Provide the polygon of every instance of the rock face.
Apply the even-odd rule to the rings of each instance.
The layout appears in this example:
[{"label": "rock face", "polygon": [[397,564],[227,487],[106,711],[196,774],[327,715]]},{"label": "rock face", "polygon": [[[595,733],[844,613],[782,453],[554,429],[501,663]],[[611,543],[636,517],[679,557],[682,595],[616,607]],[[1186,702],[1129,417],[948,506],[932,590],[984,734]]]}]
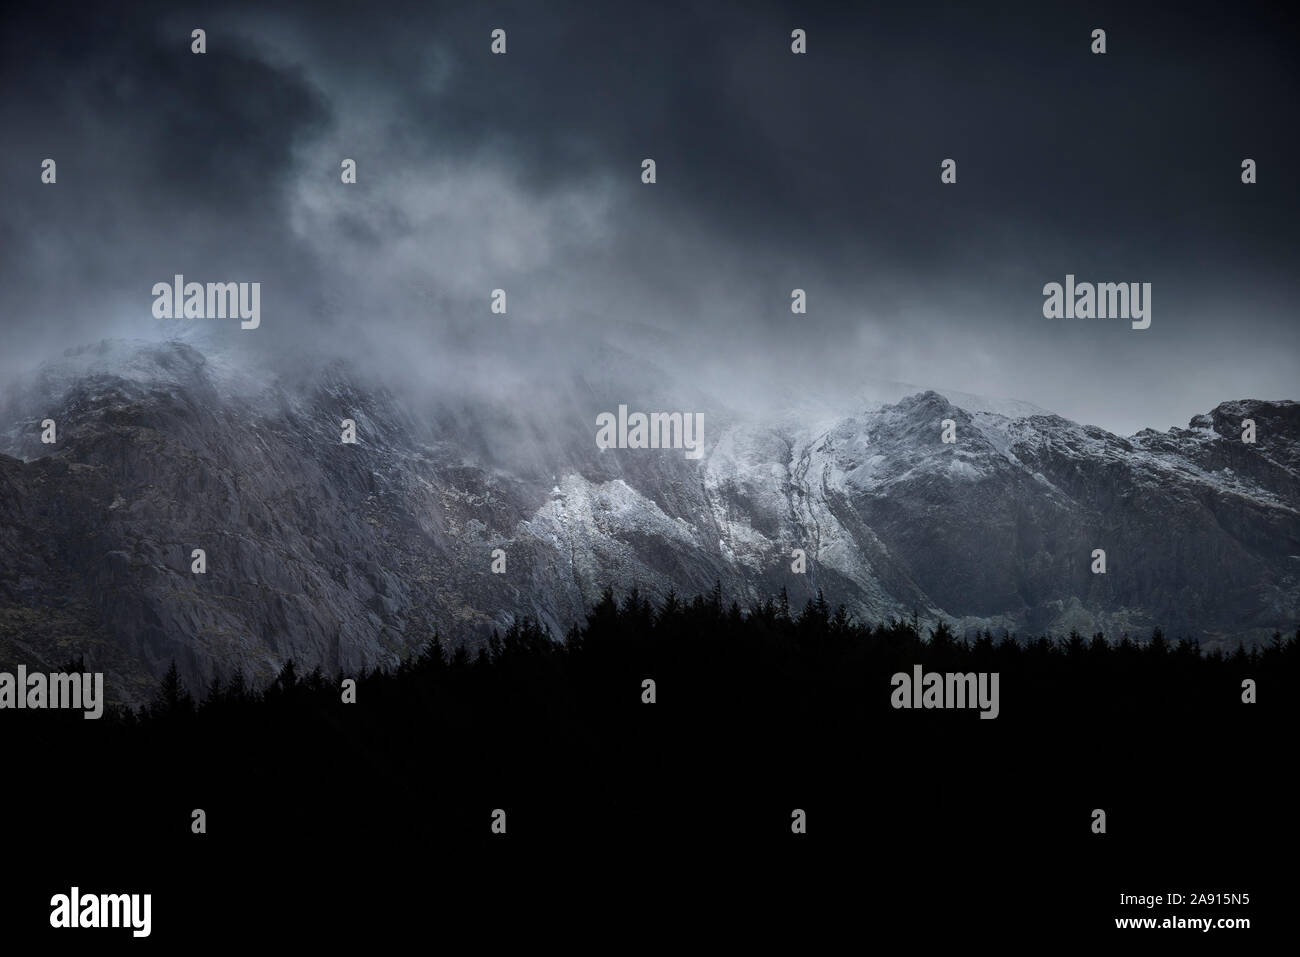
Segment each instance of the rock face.
[{"label": "rock face", "polygon": [[[1153,626],[1212,645],[1256,640],[1300,621],[1300,404],[1249,400],[1226,402],[1182,428],[1120,437],[1053,416],[922,392],[814,424],[793,412],[777,422],[749,423],[722,409],[707,408],[704,459],[692,462],[678,450],[598,450],[594,415],[628,399],[591,382],[545,426],[522,413],[440,406],[416,413],[381,389],[364,389],[337,364],[302,388],[248,381],[187,345],[105,342],[53,363],[8,402],[0,465],[0,664],[53,667],[82,653],[119,700],[144,701],[173,659],[192,690],[202,688],[217,670],[267,681],[287,658],[332,672],[394,662],[434,632],[475,643],[519,616],[535,615],[561,634],[608,585],[652,596],[705,594],[721,579],[724,597],[744,604],[787,590],[796,606],[817,592],[866,620],[898,615],[970,629],[1148,635]],[[40,422],[57,421],[57,444],[40,444]],[[356,420],[357,444],[339,441],[344,418]],[[807,573],[790,572],[794,548],[807,551]],[[207,574],[191,572],[193,549],[206,551]],[[1243,419],[1256,421],[1257,443],[1241,442]],[[1097,547],[1106,550],[1107,574],[1090,571]],[[943,419],[956,423],[956,444],[941,442]],[[505,551],[506,573],[492,573],[492,552]]]}]

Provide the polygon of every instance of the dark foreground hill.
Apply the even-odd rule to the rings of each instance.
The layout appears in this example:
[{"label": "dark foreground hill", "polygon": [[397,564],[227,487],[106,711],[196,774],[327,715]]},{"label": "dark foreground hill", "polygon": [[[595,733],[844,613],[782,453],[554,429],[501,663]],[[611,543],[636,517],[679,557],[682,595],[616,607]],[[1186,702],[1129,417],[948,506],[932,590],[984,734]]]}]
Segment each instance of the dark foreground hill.
[{"label": "dark foreground hill", "polygon": [[[902,931],[922,942],[1115,940],[1115,916],[1247,916],[1255,923],[1233,946],[1246,949],[1280,932],[1295,835],[1292,766],[1300,635],[1226,657],[1156,635],[1142,645],[1074,635],[1062,642],[958,641],[942,628],[922,638],[909,622],[862,628],[816,600],[793,616],[771,601],[747,615],[713,597],[654,608],[639,598],[604,598],[562,642],[525,621],[475,655],[433,644],[396,670],[356,675],[355,703],[344,703],[344,676],[288,666],[266,687],[221,681],[195,696],[170,672],[147,710],[93,721],[51,712],[0,713],[9,769],[8,853],[23,864],[23,881],[3,899],[5,933],[43,932],[50,896],[73,885],[98,890],[153,892],[157,942],[274,940],[285,946],[409,938],[526,942],[537,921],[563,921],[577,938],[612,948],[629,932],[665,944],[703,922],[746,939],[792,930],[814,951],[852,933],[891,939]],[[892,675],[923,671],[999,674],[999,717],[981,720],[978,710],[893,708]],[[1118,907],[1120,893],[1247,893],[1250,904],[1132,910]],[[1256,682],[1257,704],[1242,703],[1244,680]],[[193,833],[194,810],[205,811],[206,834]],[[1096,810],[1106,811],[1106,834],[1093,832]],[[496,811],[504,812],[505,834],[491,830]],[[646,678],[655,681],[655,702],[646,704]],[[802,810],[807,833],[791,827]]]}]

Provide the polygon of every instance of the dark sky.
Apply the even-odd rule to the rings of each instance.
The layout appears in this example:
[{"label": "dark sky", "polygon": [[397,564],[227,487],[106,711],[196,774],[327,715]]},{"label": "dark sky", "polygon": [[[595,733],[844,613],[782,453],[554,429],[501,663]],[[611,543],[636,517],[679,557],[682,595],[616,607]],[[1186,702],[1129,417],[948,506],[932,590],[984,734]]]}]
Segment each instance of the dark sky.
[{"label": "dark sky", "polygon": [[[165,337],[185,324],[154,319],[150,287],[179,273],[198,281],[261,281],[262,328],[191,320],[227,344],[280,363],[314,350],[341,351],[394,381],[437,382],[509,397],[582,364],[602,340],[739,405],[761,405],[772,390],[850,398],[878,379],[1017,398],[1120,432],[1178,424],[1230,397],[1300,398],[1298,195],[1296,191],[1297,15],[1265,6],[1035,4],[1016,6],[815,4],[425,3],[131,4],[123,11],[28,4],[0,26],[0,323],[0,376],[10,378],[49,354],[107,336]],[[1070,273],[1080,280],[1152,283],[1152,327],[1138,332],[1122,321],[1044,319],[1042,286]],[[507,318],[489,314],[489,292],[501,286],[510,298]],[[790,289],[808,290],[809,315],[790,314]],[[790,30],[808,30],[808,55],[790,53]],[[358,161],[358,184],[339,183],[342,158]],[[940,161],[957,159],[958,183],[940,184]],[[507,30],[507,55],[488,52],[494,27]],[[44,157],[58,161],[57,185],[39,182]],[[658,183],[640,183],[642,158],[658,161]],[[190,53],[192,28],[207,30],[208,53]],[[1259,183],[1241,184],[1240,162],[1257,160]],[[1107,30],[1107,54],[1089,52],[1093,28]]]}]

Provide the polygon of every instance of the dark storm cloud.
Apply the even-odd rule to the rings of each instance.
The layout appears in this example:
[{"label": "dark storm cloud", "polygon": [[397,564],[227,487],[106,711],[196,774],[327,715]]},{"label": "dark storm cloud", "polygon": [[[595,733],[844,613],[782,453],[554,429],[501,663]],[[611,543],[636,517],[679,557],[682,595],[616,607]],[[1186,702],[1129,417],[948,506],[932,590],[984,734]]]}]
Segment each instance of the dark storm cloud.
[{"label": "dark storm cloud", "polygon": [[[445,4],[141,6],[133,16],[36,14],[5,39],[4,151],[3,308],[15,342],[40,348],[159,326],[148,314],[147,285],[180,270],[198,279],[262,279],[266,322],[238,344],[280,355],[330,345],[386,371],[503,393],[584,362],[597,341],[608,338],[744,405],[771,387],[853,392],[871,376],[1022,398],[1121,431],[1175,424],[1227,397],[1288,395],[1297,374],[1297,194],[1286,165],[1296,146],[1294,24],[1267,10],[999,7],[996,14],[959,5],[863,11],[840,4],[743,5]],[[1153,327],[1042,318],[1042,286],[1069,273],[1082,280],[1152,282]],[[487,314],[487,293],[502,286],[511,296],[508,323]],[[59,157],[59,186],[37,183],[39,159]],[[808,289],[810,315],[790,315],[790,289]],[[359,161],[357,186],[338,184],[341,157]],[[489,30],[508,30],[509,54],[489,55]],[[189,54],[191,27],[208,30],[209,54]],[[1260,162],[1260,184],[1239,183],[1242,157]],[[809,55],[789,53],[791,28],[808,30]],[[939,184],[939,160],[958,160],[958,184]],[[641,158],[657,159],[659,183],[639,183]],[[1107,29],[1109,53],[1089,53],[1089,32]]]},{"label": "dark storm cloud", "polygon": [[[6,255],[2,266],[5,324],[15,350],[6,357],[13,362],[32,358],[19,347],[32,344],[38,353],[120,333],[158,331],[150,312],[152,285],[181,271],[196,279],[256,278],[271,258],[279,275],[294,277],[307,302],[316,280],[315,262],[303,255],[288,226],[287,187],[296,176],[293,148],[328,123],[329,107],[294,71],[265,62],[253,43],[215,49],[204,58],[190,55],[188,33],[167,33],[163,19],[141,7],[132,12],[52,10],[43,19],[19,20],[6,35],[4,91],[0,122],[12,147],[4,152]],[[47,156],[57,160],[57,185],[39,182],[40,161]]]}]

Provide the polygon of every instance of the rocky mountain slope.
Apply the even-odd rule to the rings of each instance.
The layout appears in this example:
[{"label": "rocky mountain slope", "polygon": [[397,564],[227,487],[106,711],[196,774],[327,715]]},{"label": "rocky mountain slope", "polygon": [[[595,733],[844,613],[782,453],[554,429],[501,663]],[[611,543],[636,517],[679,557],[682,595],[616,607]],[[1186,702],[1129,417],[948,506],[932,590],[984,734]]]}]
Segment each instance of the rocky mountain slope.
[{"label": "rocky mountain slope", "polygon": [[[708,592],[719,578],[726,598],[746,603],[787,589],[794,605],[822,590],[862,619],[912,615],[967,631],[1150,633],[1151,628],[1233,648],[1300,621],[1300,403],[1228,401],[1180,429],[1121,437],[1022,406],[920,391],[893,402],[864,401],[851,414],[748,421],[702,396],[687,405],[705,411],[705,456],[694,462],[677,450],[598,450],[594,441],[596,413],[618,408],[682,409],[681,396],[652,395],[654,378],[601,381],[491,409],[442,401],[417,410],[380,388],[364,388],[339,364],[299,385],[242,374],[186,345],[107,342],[70,352],[14,391],[0,423],[0,666],[53,667],[82,652],[120,700],[143,700],[173,658],[192,689],[205,685],[216,669],[266,681],[288,657],[332,671],[393,662],[437,631],[475,643],[520,615],[538,616],[559,634],[609,585],[660,597]],[[340,443],[343,418],[357,421],[357,444]],[[39,442],[46,417],[57,422],[57,443]],[[794,548],[807,551],[806,574],[790,571]],[[1106,549],[1107,574],[1090,571],[1095,548]],[[195,548],[206,550],[206,574],[190,571]],[[1256,421],[1257,443],[1240,441],[1246,418]],[[956,423],[956,443],[940,441],[945,418]],[[492,573],[493,549],[505,552],[506,572]]]}]

